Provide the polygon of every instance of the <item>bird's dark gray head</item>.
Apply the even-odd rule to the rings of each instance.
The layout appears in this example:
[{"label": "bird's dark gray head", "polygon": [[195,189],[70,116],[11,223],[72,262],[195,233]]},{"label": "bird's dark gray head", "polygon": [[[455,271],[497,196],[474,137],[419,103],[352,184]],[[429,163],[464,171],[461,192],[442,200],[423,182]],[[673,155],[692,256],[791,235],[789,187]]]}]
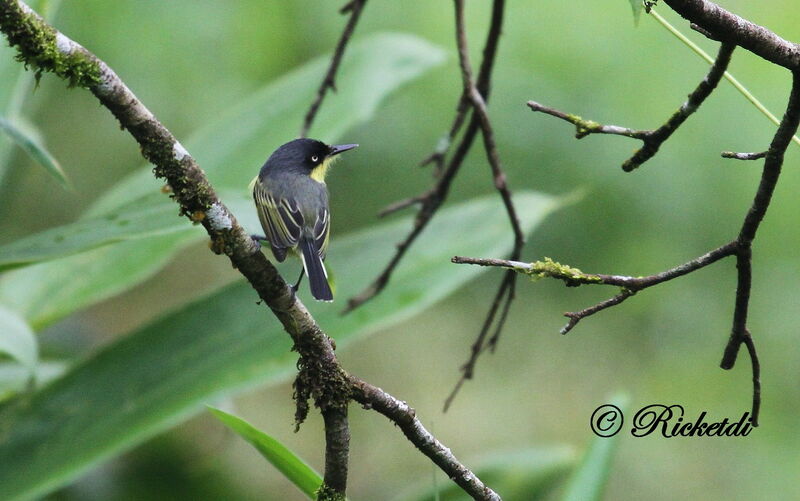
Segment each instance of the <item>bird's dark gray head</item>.
[{"label": "bird's dark gray head", "polygon": [[310,175],[320,172],[324,178],[324,171],[332,158],[338,154],[358,146],[357,144],[337,145],[329,145],[314,139],[301,138],[286,143],[279,147],[268,159],[264,168],[273,169],[289,170]]}]

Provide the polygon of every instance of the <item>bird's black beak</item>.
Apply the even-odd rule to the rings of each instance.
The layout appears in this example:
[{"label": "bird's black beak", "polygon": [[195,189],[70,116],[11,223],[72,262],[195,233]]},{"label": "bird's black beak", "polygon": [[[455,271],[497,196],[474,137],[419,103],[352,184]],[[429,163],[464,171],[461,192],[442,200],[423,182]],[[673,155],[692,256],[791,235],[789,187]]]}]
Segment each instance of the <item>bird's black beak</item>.
[{"label": "bird's black beak", "polygon": [[328,155],[330,157],[337,155],[341,153],[355,148],[359,146],[358,144],[345,144],[343,145],[334,145],[330,146],[330,151]]}]

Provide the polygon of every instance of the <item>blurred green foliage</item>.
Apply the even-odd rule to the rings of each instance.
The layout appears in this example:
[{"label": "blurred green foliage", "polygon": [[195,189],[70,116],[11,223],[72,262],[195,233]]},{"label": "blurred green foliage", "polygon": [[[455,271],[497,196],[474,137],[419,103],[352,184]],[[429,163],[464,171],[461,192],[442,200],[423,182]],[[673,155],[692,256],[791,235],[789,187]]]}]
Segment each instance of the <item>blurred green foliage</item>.
[{"label": "blurred green foliage", "polygon": [[[618,167],[638,144],[624,138],[596,136],[576,141],[568,124],[526,110],[530,98],[593,120],[639,128],[655,127],[667,118],[704,75],[708,66],[644,14],[635,28],[628,1],[509,3],[489,107],[511,189],[561,194],[585,187],[590,195],[546,221],[526,246],[523,258],[532,261],[546,256],[589,272],[649,274],[685,261],[733,238],[749,205],[759,177],[758,163],[721,160],[720,150],[757,151],[765,148],[775,128],[725,82],[648,164],[628,175]],[[620,306],[586,320],[566,337],[558,336],[563,311],[583,308],[613,291],[593,288],[568,289],[552,281],[520,282],[518,297],[496,353],[480,359],[477,373],[446,415],[440,411],[485,313],[500,273],[487,273],[426,312],[339,351],[344,367],[412,404],[438,437],[467,461],[501,451],[568,443],[582,448],[592,439],[588,419],[609,392],[622,387],[632,394],[631,410],[653,403],[680,403],[696,415],[705,410],[714,418],[737,416],[750,406],[750,372],[745,356],[730,373],[717,368],[731,323],[735,277],[734,262],[724,261],[700,272],[643,292]],[[299,0],[291,2],[89,1],[64,3],[54,24],[105,60],[181,140],[242,103],[243,97],[331,49],[346,19],[337,14],[338,4]],[[795,427],[800,409],[800,354],[795,341],[800,289],[796,216],[800,210],[798,148],[792,145],[772,206],[756,240],[751,325],[764,369],[763,425],[744,438],[676,439],[620,437],[606,499],[788,499],[799,496],[800,438]],[[384,30],[414,34],[452,51],[446,63],[392,95],[369,122],[352,127],[342,138],[362,146],[330,175],[333,210],[333,254],[338,235],[375,224],[375,213],[391,201],[419,193],[430,184],[429,171],[415,167],[448,128],[460,89],[450,2],[371,2],[367,5],[355,39]],[[45,75],[37,91],[27,95],[21,113],[36,126],[76,188],[72,194],[0,136],[0,157],[7,167],[0,190],[0,245],[77,219],[109,189],[143,164],[136,145],[92,96]],[[224,432],[212,417],[198,417],[104,465],[52,498],[57,499],[265,499],[303,499],[280,474],[267,468],[257,453]],[[229,266],[197,243],[142,285],[47,327],[40,335],[41,356],[47,359],[79,358],[235,277]],[[350,494],[352,499],[388,499],[429,476],[442,486],[448,483],[383,417],[353,407]],[[284,383],[236,399],[237,412],[322,470],[321,420],[315,415],[294,435],[290,384]],[[739,49],[729,70],[779,116],[789,89],[789,74]],[[729,0],[723,6],[792,40],[800,40],[795,2],[777,0],[768,4]],[[450,204],[493,192],[490,172],[477,142],[453,188]],[[478,61],[490,5],[473,1],[467,11],[473,60]],[[0,48],[0,83],[10,81],[20,66],[6,47]],[[65,283],[59,290],[43,291],[37,302],[42,326],[59,315],[47,312],[48,296],[82,284]],[[658,11],[711,53],[716,45],[691,31],[667,7]],[[362,283],[378,272],[379,262],[362,266]],[[509,224],[498,216],[483,224],[504,231]],[[7,94],[6,83],[0,85],[0,103]],[[264,158],[274,145],[263,144]]]}]

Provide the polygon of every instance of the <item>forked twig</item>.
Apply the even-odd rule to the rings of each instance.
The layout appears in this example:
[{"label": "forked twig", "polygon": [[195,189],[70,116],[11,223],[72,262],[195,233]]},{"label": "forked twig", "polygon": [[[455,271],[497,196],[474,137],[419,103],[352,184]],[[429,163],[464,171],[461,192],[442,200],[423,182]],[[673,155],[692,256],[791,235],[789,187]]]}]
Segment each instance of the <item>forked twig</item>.
[{"label": "forked twig", "polygon": [[[433,187],[420,196],[394,204],[401,207],[408,207],[418,203],[419,207],[413,225],[408,235],[396,245],[396,250],[389,262],[373,281],[357,295],[349,299],[343,313],[348,313],[372,299],[383,290],[407,251],[437,212],[448,196],[450,187],[471,147],[480,128],[478,117],[472,114],[466,129],[451,156],[442,169],[437,169],[436,180]],[[491,79],[503,22],[505,0],[493,0],[493,5],[489,28],[483,50],[483,59],[475,85],[485,100],[488,99]],[[462,112],[462,103],[464,99],[462,91],[453,125],[450,130],[460,130],[463,119],[458,117]],[[443,151],[450,151],[449,141]]]},{"label": "forked twig", "polygon": [[613,134],[641,140],[644,145],[622,164],[622,169],[627,172],[632,171],[654,156],[658,151],[663,143],[681,126],[690,115],[694,113],[715,88],[725,73],[736,45],[727,42],[721,44],[718,54],[708,73],[677,111],[659,128],[651,130],[638,130],[612,125],[603,125],[593,121],[584,119],[579,116],[562,112],[533,101],[528,102],[529,108],[535,112],[542,112],[569,122],[576,126],[576,138],[580,139],[591,134]]}]

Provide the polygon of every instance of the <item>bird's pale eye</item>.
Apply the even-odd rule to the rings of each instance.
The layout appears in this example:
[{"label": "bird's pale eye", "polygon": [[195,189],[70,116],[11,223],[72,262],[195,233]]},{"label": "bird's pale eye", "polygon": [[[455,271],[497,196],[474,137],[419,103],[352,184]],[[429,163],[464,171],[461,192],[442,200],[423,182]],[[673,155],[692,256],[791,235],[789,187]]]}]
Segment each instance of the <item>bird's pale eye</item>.
[{"label": "bird's pale eye", "polygon": [[315,163],[319,161],[319,157],[317,155],[313,155],[312,157],[311,155],[311,160],[314,164]]}]

